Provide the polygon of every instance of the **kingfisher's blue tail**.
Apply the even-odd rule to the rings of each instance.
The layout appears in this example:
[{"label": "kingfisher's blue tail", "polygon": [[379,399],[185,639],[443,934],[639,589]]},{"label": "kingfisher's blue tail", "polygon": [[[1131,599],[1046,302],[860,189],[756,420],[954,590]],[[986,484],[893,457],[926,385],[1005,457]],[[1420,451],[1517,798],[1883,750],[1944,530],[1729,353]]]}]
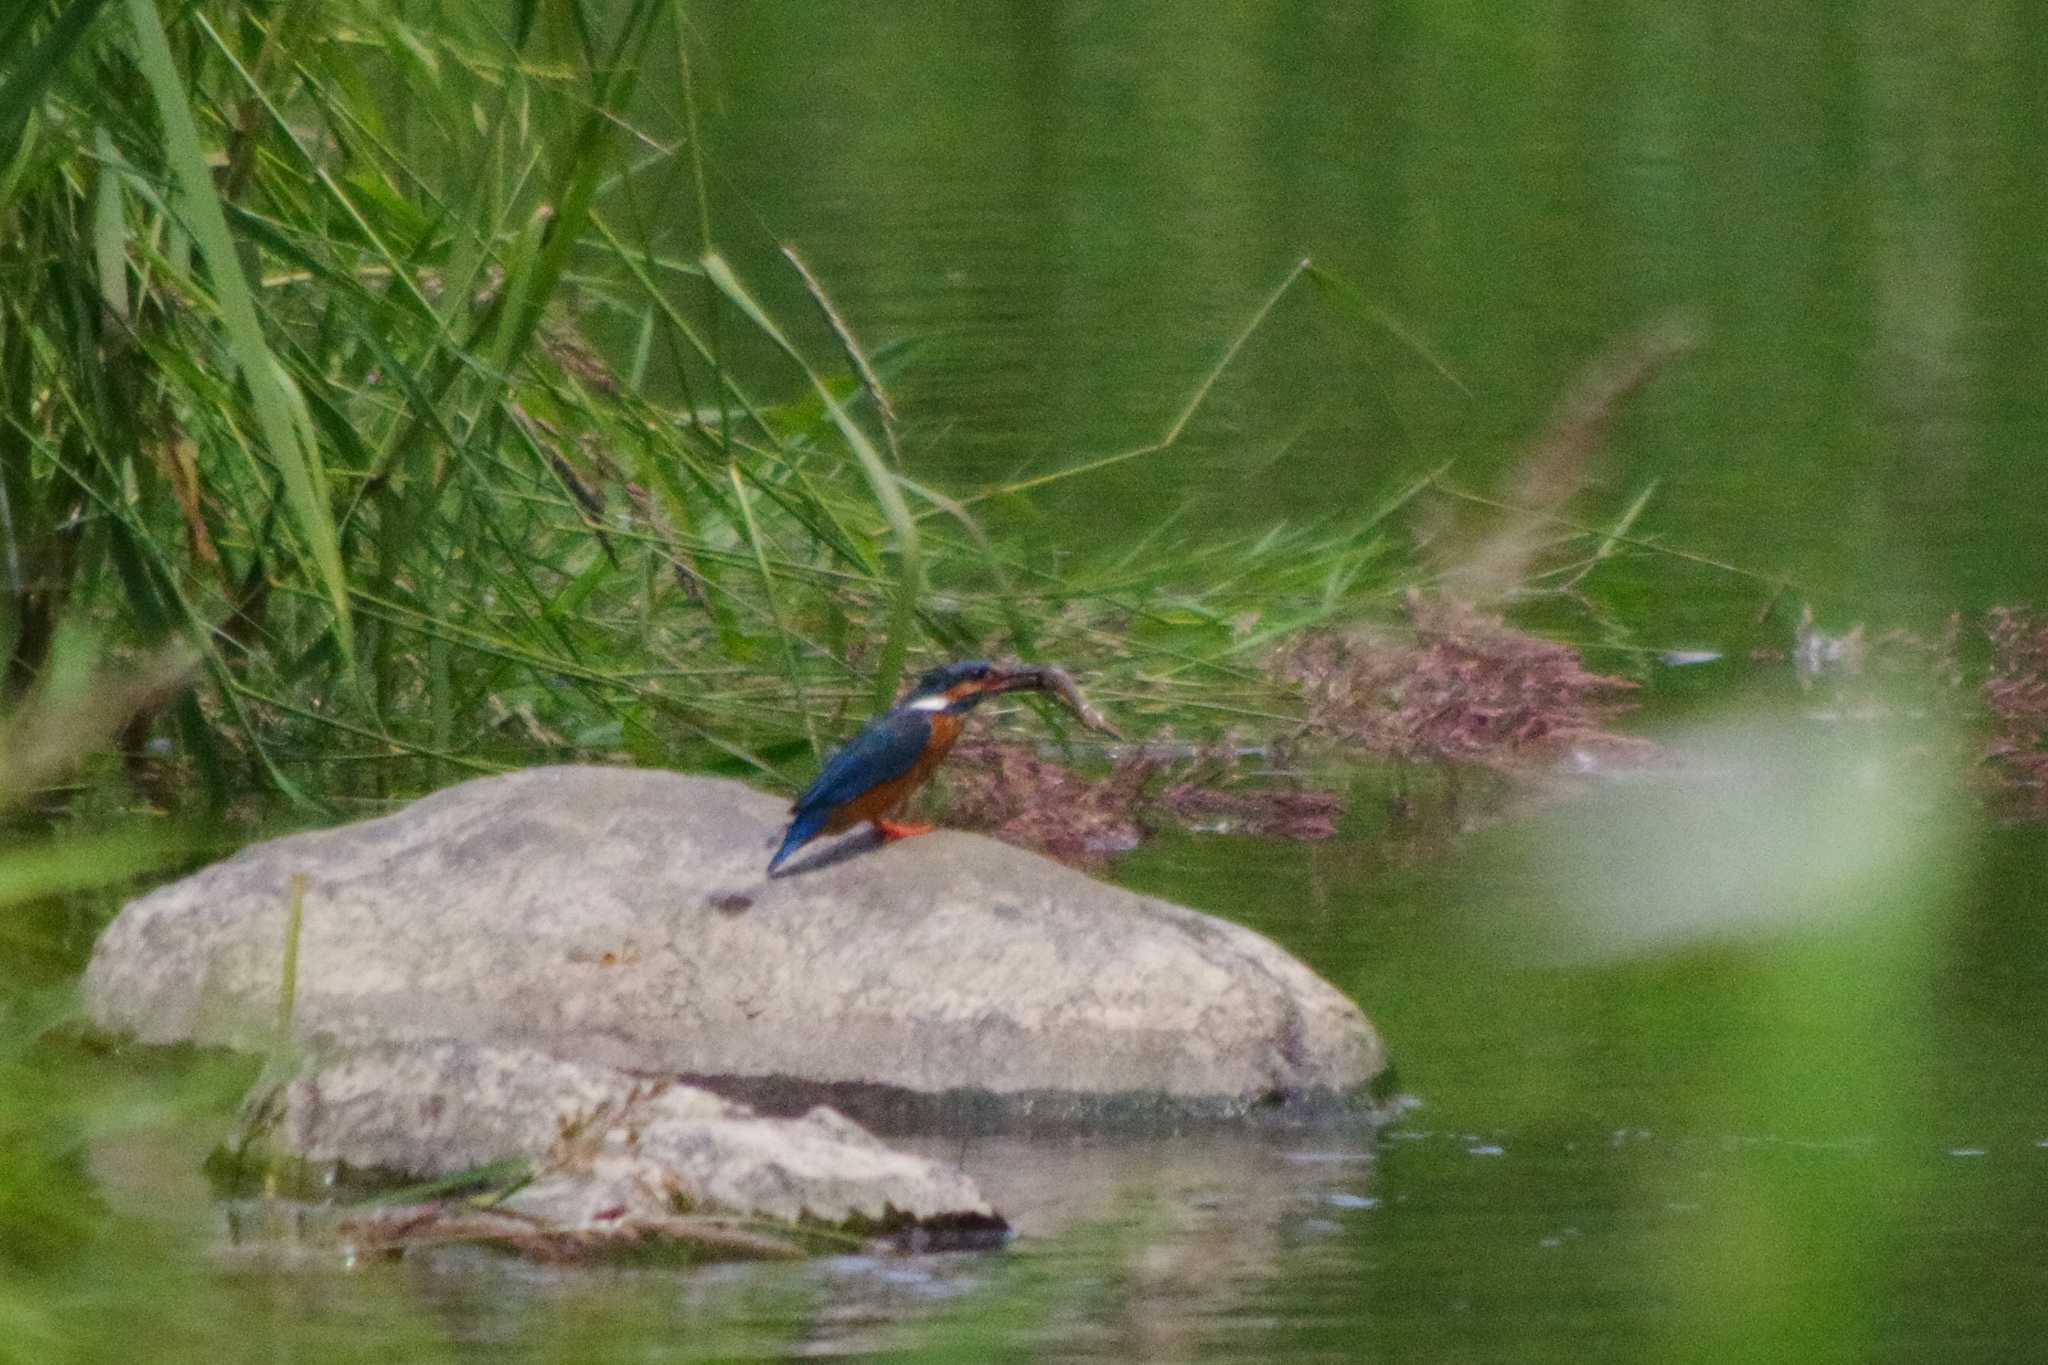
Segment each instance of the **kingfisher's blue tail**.
[{"label": "kingfisher's blue tail", "polygon": [[826,809],[819,808],[799,812],[793,820],[782,844],[767,867],[767,873],[772,876],[784,861],[821,831],[829,813]]}]

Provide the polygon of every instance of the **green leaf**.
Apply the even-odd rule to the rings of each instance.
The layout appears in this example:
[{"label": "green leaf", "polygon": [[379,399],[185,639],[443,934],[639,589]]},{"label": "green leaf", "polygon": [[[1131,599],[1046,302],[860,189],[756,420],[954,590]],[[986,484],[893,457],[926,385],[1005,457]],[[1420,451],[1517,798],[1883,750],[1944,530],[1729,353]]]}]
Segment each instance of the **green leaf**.
[{"label": "green leaf", "polygon": [[123,210],[120,174],[116,171],[113,144],[105,128],[95,131],[95,144],[99,165],[94,195],[94,218],[93,241],[101,298],[111,314],[126,323],[130,316],[127,270],[127,227]]}]

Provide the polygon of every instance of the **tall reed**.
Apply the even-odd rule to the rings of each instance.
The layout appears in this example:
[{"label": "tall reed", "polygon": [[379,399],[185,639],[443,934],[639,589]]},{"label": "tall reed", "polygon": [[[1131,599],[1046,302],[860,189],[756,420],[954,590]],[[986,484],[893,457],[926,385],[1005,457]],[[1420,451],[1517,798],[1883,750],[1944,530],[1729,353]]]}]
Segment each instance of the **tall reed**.
[{"label": "tall reed", "polygon": [[[1026,653],[1096,670],[1101,694],[1194,731],[1285,708],[1252,657],[1277,631],[1388,601],[1405,568],[1374,514],[1187,548],[1164,536],[1053,575],[983,532],[974,506],[1172,449],[1247,340],[1303,278],[1342,285],[1303,261],[1279,283],[1148,444],[957,497],[906,475],[886,392],[902,352],[865,353],[822,280],[787,256],[824,320],[775,318],[718,241],[690,86],[688,18],[678,0],[555,0],[413,13],[365,0],[160,8],[149,0],[30,0],[6,19],[0,61],[0,523],[9,696],[33,688],[65,623],[89,623],[127,648],[184,640],[198,655],[197,687],[168,695],[125,733],[128,748],[164,744],[218,802],[253,785],[308,801],[385,797],[472,771],[593,750],[795,781],[834,732],[890,698],[911,662],[963,652]],[[681,103],[681,138],[664,142],[639,116]],[[679,253],[656,222],[695,218],[698,242]],[[605,355],[590,336],[637,337],[629,355]]]}]

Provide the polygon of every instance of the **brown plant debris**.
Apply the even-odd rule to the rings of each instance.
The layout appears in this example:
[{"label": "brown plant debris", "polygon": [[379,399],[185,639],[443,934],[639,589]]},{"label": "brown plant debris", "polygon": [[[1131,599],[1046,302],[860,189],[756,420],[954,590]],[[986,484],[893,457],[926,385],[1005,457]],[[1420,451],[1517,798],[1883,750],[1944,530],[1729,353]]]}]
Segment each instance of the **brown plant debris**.
[{"label": "brown plant debris", "polygon": [[1616,414],[1625,400],[1640,390],[1672,363],[1698,347],[1703,338],[1703,326],[1693,314],[1681,310],[1658,318],[1634,332],[1619,338],[1581,369],[1550,415],[1544,429],[1516,470],[1510,498],[1527,508],[1552,508],[1569,499],[1583,485],[1590,460],[1604,445]]},{"label": "brown plant debris", "polygon": [[2014,817],[2029,819],[2048,819],[2048,692],[2048,621],[2029,609],[1995,608],[1986,615],[1986,631],[1993,653],[1980,694],[1991,721],[1991,733],[1984,746],[1984,756],[1995,778],[1996,794],[2008,804]]},{"label": "brown plant debris", "polygon": [[1452,536],[1444,548],[1445,580],[1462,599],[1488,603],[1527,584],[1550,536],[1550,521],[1589,481],[1621,407],[1667,368],[1702,344],[1703,326],[1689,311],[1667,314],[1617,339],[1583,366],[1507,477],[1503,518],[1475,542]]},{"label": "brown plant debris", "polygon": [[1409,593],[1411,632],[1315,631],[1283,650],[1277,661],[1280,674],[1303,689],[1311,733],[1373,755],[1405,762],[1464,762],[1504,771],[1550,763],[1569,751],[1591,749],[1606,757],[1640,756],[1654,747],[1647,739],[1616,734],[1608,725],[1633,705],[1618,698],[1635,683],[1589,671],[1574,648],[1520,631],[1459,601]]},{"label": "brown plant debris", "polygon": [[1089,865],[1136,847],[1161,824],[1296,840],[1331,838],[1343,811],[1342,798],[1335,793],[1298,787],[1255,784],[1242,774],[1229,751],[1202,751],[1189,756],[1171,744],[1123,747],[1107,773],[1097,778],[1042,756],[1029,744],[1011,741],[971,740],[960,744],[947,771],[947,821],[1071,863]]},{"label": "brown plant debris", "polygon": [[[1406,631],[1323,630],[1306,634],[1279,652],[1275,670],[1301,690],[1307,709],[1307,735],[1371,757],[1414,763],[1458,763],[1530,775],[1570,753],[1611,761],[1638,759],[1655,749],[1650,741],[1609,729],[1614,718],[1633,707],[1623,696],[1635,683],[1591,671],[1573,648],[1520,631],[1462,602],[1410,593]],[[1161,824],[1296,840],[1329,839],[1344,811],[1337,793],[1255,779],[1228,745],[1200,750],[1157,736],[1146,744],[1117,746],[1109,772],[1096,777],[1044,756],[1031,744],[981,739],[962,742],[948,771],[947,822],[1085,866],[1134,848]]]}]

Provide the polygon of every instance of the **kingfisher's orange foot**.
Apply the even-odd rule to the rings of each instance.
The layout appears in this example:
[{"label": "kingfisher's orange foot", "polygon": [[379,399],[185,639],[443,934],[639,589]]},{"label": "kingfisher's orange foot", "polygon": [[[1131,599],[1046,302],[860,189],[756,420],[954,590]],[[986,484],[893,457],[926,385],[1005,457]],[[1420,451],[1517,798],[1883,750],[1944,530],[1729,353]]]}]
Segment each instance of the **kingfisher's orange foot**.
[{"label": "kingfisher's orange foot", "polygon": [[877,818],[873,823],[885,842],[897,840],[933,832],[935,826],[928,823],[907,823]]}]

